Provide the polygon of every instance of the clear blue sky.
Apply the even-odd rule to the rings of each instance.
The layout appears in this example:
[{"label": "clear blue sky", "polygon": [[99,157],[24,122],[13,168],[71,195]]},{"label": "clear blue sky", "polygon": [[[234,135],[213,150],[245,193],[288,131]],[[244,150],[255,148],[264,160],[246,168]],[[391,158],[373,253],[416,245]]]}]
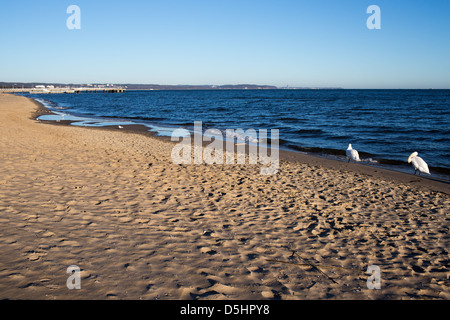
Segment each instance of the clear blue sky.
[{"label": "clear blue sky", "polygon": [[[232,84],[249,83],[282,86],[304,86],[358,88],[450,88],[450,0],[424,0],[279,0],[275,1],[259,0],[131,0],[127,1],[81,0],[27,0],[22,1],[2,1],[0,12],[0,81],[19,82],[108,83],[197,84]],[[81,30],[70,30],[66,27],[67,7],[73,3],[81,8]],[[381,30],[370,30],[366,27],[367,7],[374,4],[381,8]]]}]

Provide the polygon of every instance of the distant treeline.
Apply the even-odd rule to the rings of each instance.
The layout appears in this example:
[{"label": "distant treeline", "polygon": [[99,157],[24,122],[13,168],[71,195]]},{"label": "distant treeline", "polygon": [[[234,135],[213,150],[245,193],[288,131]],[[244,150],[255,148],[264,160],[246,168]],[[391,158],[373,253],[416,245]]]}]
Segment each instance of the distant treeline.
[{"label": "distant treeline", "polygon": [[[275,86],[263,85],[246,84],[230,85],[221,85],[217,86],[213,85],[168,85],[146,84],[114,84],[114,86],[119,87],[125,87],[129,90],[203,90],[226,89],[279,89]],[[55,87],[70,87],[74,88],[79,87],[86,87],[88,84],[77,84],[55,83],[41,83],[33,82],[29,83],[15,82],[0,82],[0,88],[33,88],[38,85],[42,85],[46,86],[51,85]],[[104,86],[107,84],[99,84],[93,83],[88,86]]]},{"label": "distant treeline", "polygon": [[203,90],[226,89],[277,89],[277,86],[261,85],[246,84],[232,85],[222,85],[218,86],[212,85],[159,85],[153,84],[149,85],[145,84],[123,84],[120,86],[126,86],[128,90]]}]

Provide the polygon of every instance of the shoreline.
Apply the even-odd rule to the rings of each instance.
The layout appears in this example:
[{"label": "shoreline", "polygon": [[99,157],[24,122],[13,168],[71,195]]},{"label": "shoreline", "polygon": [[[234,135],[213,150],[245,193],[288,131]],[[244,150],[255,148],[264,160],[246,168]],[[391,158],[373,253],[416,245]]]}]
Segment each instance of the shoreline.
[{"label": "shoreline", "polygon": [[[372,177],[410,184],[416,187],[425,188],[443,193],[450,194],[450,181],[439,177],[409,174],[399,170],[385,168],[361,163],[347,162],[329,158],[323,156],[283,149],[280,148],[279,152],[280,156],[280,161],[285,161],[306,163],[323,166],[333,170],[337,170],[345,172],[349,170]],[[115,126],[89,127],[83,127],[89,129],[104,130],[121,131],[127,133],[135,133],[140,134],[158,139],[162,141],[174,144],[168,136],[158,136],[156,132],[149,131],[149,128],[142,125],[137,124],[135,125],[124,125],[123,129],[119,129]],[[40,115],[53,114],[50,110],[42,104],[32,98],[27,98],[37,105],[37,109],[31,119],[36,120]],[[76,121],[64,120],[59,122],[40,120],[43,123],[58,125],[70,125]],[[204,142],[204,146],[209,143]]]},{"label": "shoreline", "polygon": [[[163,114],[160,119],[151,117],[140,120],[135,117],[128,118],[126,114],[122,114],[125,118],[115,117],[93,117],[91,120],[89,115],[78,114],[74,111],[66,114],[68,120],[78,121],[78,125],[86,121],[86,126],[90,126],[89,122],[92,122],[93,126],[103,126],[109,122],[120,121],[116,123],[121,125],[129,123],[137,122],[149,127],[149,130],[155,131],[164,135],[170,134],[170,131],[175,129],[178,126],[165,123]],[[411,173],[412,166],[407,163],[408,156],[415,147],[411,147],[410,152],[404,150],[402,154],[395,153],[391,154],[384,153],[389,149],[381,150],[378,146],[378,151],[370,152],[370,146],[365,149],[358,149],[362,162],[359,164],[365,164],[389,170]],[[345,151],[346,145],[337,145],[333,142],[327,146],[320,147],[316,146],[311,141],[309,145],[298,144],[295,137],[288,129],[286,137],[280,137],[279,143],[280,149],[288,151],[317,156],[339,161],[346,161],[345,156]],[[422,150],[422,157],[430,159],[429,166],[433,179],[445,180],[450,182],[450,168],[445,162],[445,157],[442,152],[438,152],[439,156],[444,158],[441,163],[440,158],[432,161],[434,157],[432,153],[425,155],[425,150]],[[66,111],[58,110],[58,106],[48,100],[46,102],[42,95],[33,97],[41,102],[55,112],[59,114],[53,119],[48,118],[48,120],[57,120]],[[187,127],[192,127],[192,123],[184,123]],[[425,145],[419,148],[426,149]],[[321,128],[316,129],[322,132]],[[320,144],[320,136],[315,138],[319,139]]]},{"label": "shoreline", "polygon": [[[265,176],[259,173],[260,165],[176,165],[170,157],[174,142],[138,132],[107,128],[86,128],[60,124],[49,125],[32,119],[39,112],[46,112],[30,98],[0,94],[0,242],[0,299],[61,300],[271,300],[448,300],[450,296],[448,257],[450,245],[449,194],[438,190],[442,186],[433,181],[372,168],[305,155],[282,152],[278,174]],[[74,265],[80,268],[80,290],[67,287],[67,268]],[[370,289],[368,269],[377,265],[381,271],[381,290]]]}]

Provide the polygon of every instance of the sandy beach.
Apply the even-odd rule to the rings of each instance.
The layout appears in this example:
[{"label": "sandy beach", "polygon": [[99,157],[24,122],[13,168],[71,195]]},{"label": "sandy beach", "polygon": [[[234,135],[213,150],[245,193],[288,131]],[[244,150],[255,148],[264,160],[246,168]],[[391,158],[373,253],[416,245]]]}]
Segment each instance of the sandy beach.
[{"label": "sandy beach", "polygon": [[[43,108],[29,98],[2,94],[0,101],[0,299],[284,299],[450,299],[449,235],[450,184],[427,177],[384,170],[358,164],[330,160],[282,151],[279,171],[276,175],[261,176],[258,165],[176,165],[171,160],[172,142],[136,132],[49,124],[35,120],[36,113]],[[66,271],[71,264],[81,268],[81,289],[68,289],[66,282],[70,275]],[[368,267],[374,265],[380,268],[380,289],[368,289]]]}]

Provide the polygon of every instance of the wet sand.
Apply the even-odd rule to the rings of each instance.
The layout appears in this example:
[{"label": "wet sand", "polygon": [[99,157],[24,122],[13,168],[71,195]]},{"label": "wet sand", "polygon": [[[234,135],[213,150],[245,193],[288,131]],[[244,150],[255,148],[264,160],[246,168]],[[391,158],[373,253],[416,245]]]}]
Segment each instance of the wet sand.
[{"label": "wet sand", "polygon": [[[174,143],[140,132],[138,128],[115,130],[46,124],[33,119],[43,108],[30,99],[11,95],[0,95],[0,298],[17,299],[362,299],[450,299],[449,236],[449,184],[425,177],[282,151],[278,174],[267,176],[260,175],[260,165],[176,165],[170,157]],[[81,268],[81,290],[68,290],[66,269],[73,264]],[[367,288],[367,268],[372,265],[380,266],[381,290]]]}]

